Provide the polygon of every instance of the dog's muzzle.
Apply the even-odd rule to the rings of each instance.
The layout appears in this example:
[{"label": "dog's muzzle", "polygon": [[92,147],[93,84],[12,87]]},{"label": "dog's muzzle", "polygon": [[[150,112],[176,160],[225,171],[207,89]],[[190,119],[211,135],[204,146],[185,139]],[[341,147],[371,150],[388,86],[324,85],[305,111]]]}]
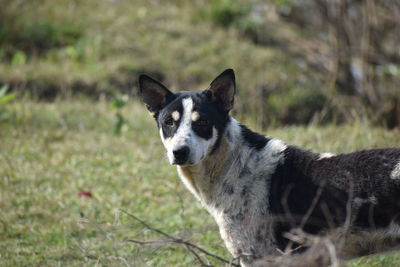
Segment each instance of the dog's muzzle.
[{"label": "dog's muzzle", "polygon": [[174,159],[173,164],[180,165],[181,165],[185,164],[188,160],[189,154],[190,154],[190,150],[188,146],[182,146],[177,149],[173,150]]}]

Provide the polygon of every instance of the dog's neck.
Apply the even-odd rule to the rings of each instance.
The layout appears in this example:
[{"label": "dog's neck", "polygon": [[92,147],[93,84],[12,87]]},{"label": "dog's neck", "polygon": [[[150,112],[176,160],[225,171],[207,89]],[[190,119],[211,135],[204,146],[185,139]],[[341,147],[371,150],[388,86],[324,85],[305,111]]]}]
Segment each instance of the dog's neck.
[{"label": "dog's neck", "polygon": [[240,126],[238,122],[232,118],[231,118],[221,138],[221,141],[217,149],[210,155],[209,155],[196,165],[184,166],[178,166],[178,172],[183,182],[194,195],[206,206],[212,205],[215,201],[215,197],[219,195],[217,191],[231,190],[231,188],[224,188],[224,182],[228,176],[232,179],[236,177],[241,171],[243,164],[238,164],[239,160],[241,162],[246,161],[250,154],[249,148],[244,146],[244,143],[242,139]]}]

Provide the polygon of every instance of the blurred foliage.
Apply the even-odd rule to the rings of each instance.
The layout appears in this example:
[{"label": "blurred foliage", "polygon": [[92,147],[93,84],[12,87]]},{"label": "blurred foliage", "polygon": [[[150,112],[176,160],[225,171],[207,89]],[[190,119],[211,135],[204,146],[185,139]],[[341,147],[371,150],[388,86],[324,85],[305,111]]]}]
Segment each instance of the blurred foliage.
[{"label": "blurred foliage", "polygon": [[114,134],[119,135],[120,135],[123,129],[126,124],[126,119],[122,113],[121,111],[128,101],[128,95],[119,95],[115,97],[112,102],[112,106],[116,109],[116,114],[115,112],[116,117],[116,121],[114,127]]},{"label": "blurred foliage", "polygon": [[8,86],[9,85],[3,85],[0,89],[0,106],[5,104],[15,99],[16,95],[15,93],[11,93],[7,94]]},{"label": "blurred foliage", "polygon": [[227,0],[223,0],[221,1],[216,1],[211,5],[207,11],[200,12],[200,16],[205,19],[207,19],[217,24],[219,24],[227,28],[230,27],[236,27],[242,34],[246,34],[250,32],[255,28],[262,24],[262,18],[252,13],[252,12],[256,6],[254,7],[251,1]]},{"label": "blurred foliage", "polygon": [[9,86],[7,85],[2,85],[4,86],[0,87],[0,121],[9,119],[11,116],[11,114],[6,107],[7,104],[16,98],[16,94],[14,93],[7,93]]},{"label": "blurred foliage", "polygon": [[209,1],[201,0],[192,1],[98,0],[77,1],[59,0],[0,0],[0,84],[9,84],[12,90],[44,99],[80,94],[112,98],[121,94],[135,95],[138,74],[145,72],[162,81],[173,90],[189,90],[205,88],[212,79],[226,68],[234,68],[237,74],[239,94],[234,115],[240,118],[248,117],[262,128],[272,125],[340,122],[349,122],[360,119],[391,128],[400,126],[400,95],[398,85],[400,81],[400,33],[400,4],[394,0],[378,2],[369,0],[364,1],[348,0],[334,2],[322,0],[280,0],[270,1],[252,0],[248,1],[230,0]]},{"label": "blurred foliage", "polygon": [[2,7],[0,11],[0,42],[3,52],[3,59],[11,59],[12,63],[16,62],[24,64],[26,60],[20,60],[25,57],[25,53],[30,54],[41,53],[55,47],[62,47],[70,44],[74,44],[83,34],[83,18],[76,22],[71,17],[67,20],[61,18],[57,18],[52,15],[40,12],[40,5],[45,2],[36,0],[31,2],[21,1],[12,1],[2,0],[0,3]]}]

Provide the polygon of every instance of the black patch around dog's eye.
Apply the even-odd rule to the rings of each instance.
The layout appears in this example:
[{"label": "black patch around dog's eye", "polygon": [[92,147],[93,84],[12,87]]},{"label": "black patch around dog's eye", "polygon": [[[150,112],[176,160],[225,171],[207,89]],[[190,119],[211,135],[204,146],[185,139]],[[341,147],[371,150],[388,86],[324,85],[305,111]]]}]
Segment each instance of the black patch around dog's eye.
[{"label": "black patch around dog's eye", "polygon": [[163,123],[168,126],[170,126],[170,127],[174,125],[174,121],[172,117],[169,117],[165,119]]},{"label": "black patch around dog's eye", "polygon": [[[215,128],[217,135],[217,139],[211,151],[211,154],[219,147],[223,134],[228,123],[230,118],[227,112],[221,111],[216,103],[212,99],[212,92],[208,90],[198,92],[194,92],[190,93],[194,104],[194,111],[197,111],[200,115],[199,121],[192,121],[192,128],[195,134],[200,137],[208,140],[213,137],[213,132]],[[200,122],[200,120],[207,120],[207,122],[204,121]]]},{"label": "black patch around dog's eye", "polygon": [[172,137],[175,134],[176,130],[176,126],[175,128],[173,124],[173,126],[168,126],[164,125],[160,128],[162,129],[164,138]]},{"label": "black patch around dog's eye", "polygon": [[176,104],[171,107],[166,107],[168,108],[160,112],[158,119],[158,125],[162,130],[164,138],[172,137],[175,133],[177,129],[179,126],[180,120],[176,121],[172,118],[171,113],[172,111],[176,110],[181,113],[182,107]]},{"label": "black patch around dog's eye", "polygon": [[207,140],[211,138],[213,133],[212,130],[211,124],[210,123],[206,124],[201,124],[199,123],[200,121],[196,122],[195,121],[192,125],[192,127],[194,131],[198,136],[203,138]]},{"label": "black patch around dog's eye", "polygon": [[200,119],[199,121],[195,122],[196,125],[201,126],[208,126],[210,123],[210,121],[205,119]]},{"label": "black patch around dog's eye", "polygon": [[211,138],[213,134],[213,129],[212,131],[213,125],[212,118],[209,117],[209,114],[207,114],[203,112],[199,112],[200,116],[200,117],[197,121],[193,121],[192,124],[192,128],[197,135],[207,140]]}]

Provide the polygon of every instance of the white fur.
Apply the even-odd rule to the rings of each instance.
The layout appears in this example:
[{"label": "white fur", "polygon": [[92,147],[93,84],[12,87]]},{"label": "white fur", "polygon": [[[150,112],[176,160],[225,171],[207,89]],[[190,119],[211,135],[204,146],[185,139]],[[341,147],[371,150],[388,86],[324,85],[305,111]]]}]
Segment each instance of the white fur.
[{"label": "white fur", "polygon": [[318,159],[319,160],[327,158],[330,158],[335,156],[335,154],[331,153],[321,153]]},{"label": "white fur", "polygon": [[392,179],[400,179],[400,160],[399,162],[392,171],[390,177]]}]

